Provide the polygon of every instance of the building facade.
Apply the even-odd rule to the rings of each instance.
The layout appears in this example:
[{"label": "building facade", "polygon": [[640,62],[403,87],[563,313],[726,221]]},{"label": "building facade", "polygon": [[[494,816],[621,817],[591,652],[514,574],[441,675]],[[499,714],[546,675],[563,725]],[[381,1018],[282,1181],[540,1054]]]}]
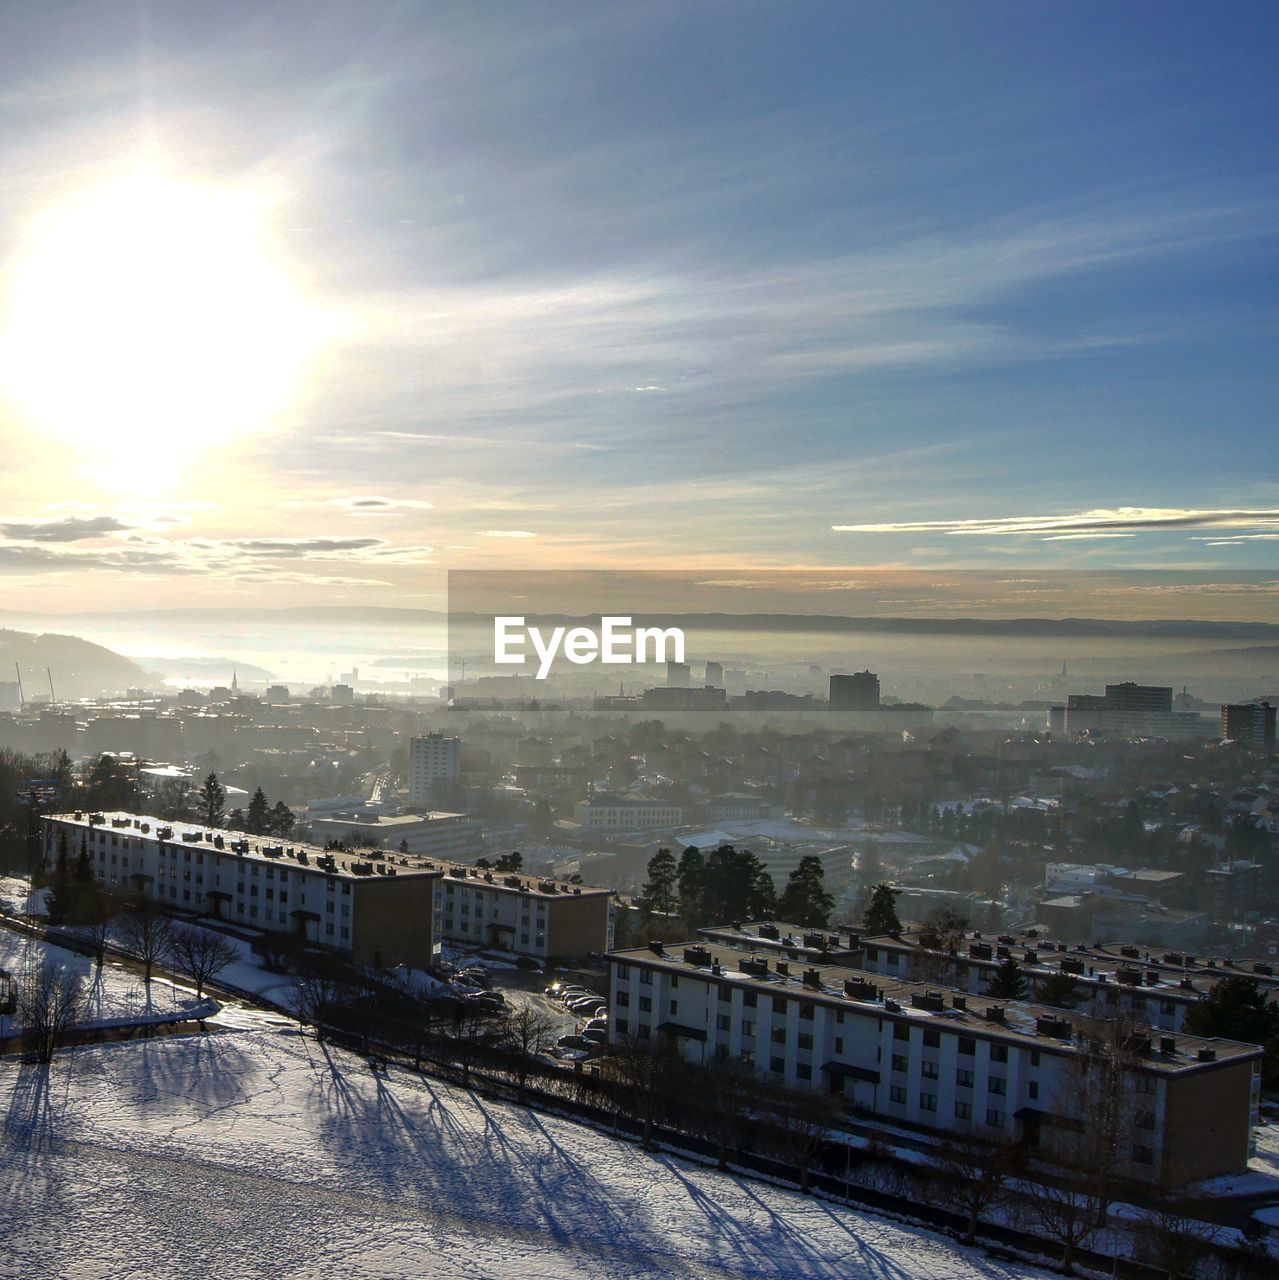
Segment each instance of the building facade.
[{"label": "building facade", "polygon": [[[861,970],[830,964],[810,964],[702,942],[673,948],[657,944],[610,954],[610,1042],[619,1047],[661,1037],[692,1063],[731,1060],[750,1066],[758,1076],[779,1086],[834,1094],[861,1111],[893,1122],[936,1130],[1002,1132],[1033,1147],[1050,1141],[1057,1126],[1077,1127],[1088,1119],[1074,1085],[1090,1029],[1081,1020],[1045,1006],[1003,1002],[917,983],[872,980]],[[1260,1093],[1260,1049],[1233,1042],[1167,1035],[1126,1039],[1118,1078],[1128,1122],[1123,1129],[1122,1172],[1133,1180],[1157,1183],[1238,1172],[1246,1166]]]},{"label": "building facade", "polygon": [[410,739],[409,780],[409,798],[412,805],[421,807],[431,804],[434,789],[437,783],[456,781],[460,774],[461,762],[461,740],[437,732]]}]

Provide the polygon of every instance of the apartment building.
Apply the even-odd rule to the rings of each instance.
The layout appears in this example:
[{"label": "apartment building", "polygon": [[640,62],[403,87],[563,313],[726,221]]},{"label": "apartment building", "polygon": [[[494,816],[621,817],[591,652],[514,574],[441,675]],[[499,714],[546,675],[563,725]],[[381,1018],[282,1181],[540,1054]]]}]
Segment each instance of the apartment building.
[{"label": "apartment building", "polygon": [[685,823],[684,807],[664,801],[631,796],[596,794],[575,805],[574,820],[588,831],[630,831],[674,828]]},{"label": "apartment building", "polygon": [[460,774],[461,760],[461,739],[438,733],[430,733],[423,736],[411,738],[409,754],[409,800],[412,805],[419,807],[430,804],[436,783],[456,781]]},{"label": "apartment building", "polygon": [[1120,1015],[1161,1032],[1180,1032],[1188,1010],[1222,980],[1235,975],[1253,978],[1261,986],[1279,995],[1279,976],[1270,962],[1199,958],[1188,952],[1146,949],[1126,944],[1073,945],[1023,935],[966,933],[951,950],[928,947],[918,931],[868,936],[843,928],[813,931],[776,921],[757,921],[699,930],[700,937],[734,947],[811,963],[836,963],[895,980],[929,982],[972,994],[984,993],[999,967],[1008,958],[1014,959],[1027,983],[1028,998],[1035,1000],[1050,980],[1061,991],[1063,976],[1073,983],[1061,1013],[1105,1019]]},{"label": "apartment building", "polygon": [[73,862],[84,839],[96,879],[106,887],[122,892],[142,890],[172,909],[278,933],[292,933],[312,943],[333,948],[361,965],[426,967],[437,959],[442,941],[496,948],[543,959],[581,957],[606,951],[610,943],[611,891],[544,878],[496,873],[447,861],[373,849],[344,852],[300,843],[270,844],[261,837],[187,823],[169,824],[150,815],[81,812],[44,818],[43,853],[46,867],[54,864],[63,834]]},{"label": "apartment building", "polygon": [[336,840],[352,845],[362,844],[428,857],[456,860],[475,857],[483,851],[482,827],[479,822],[465,814],[435,811],[411,814],[380,814],[369,807],[310,818],[310,833],[317,842]]},{"label": "apartment building", "polygon": [[97,882],[118,892],[142,891],[174,910],[212,917],[268,932],[290,934],[343,954],[357,964],[429,966],[439,949],[433,925],[437,886],[444,876],[442,870],[305,846],[267,843],[260,837],[185,823],[171,825],[147,814],[74,812],[44,816],[42,852],[46,868],[55,864],[63,838],[72,861],[84,846]]},{"label": "apartment building", "polygon": [[610,944],[611,889],[587,887],[547,878],[490,871],[448,864],[439,893],[435,924],[439,936],[447,940],[502,949],[544,960],[552,958],[578,958],[605,952]]},{"label": "apartment building", "polygon": [[[762,1079],[793,1089],[829,1091],[865,1112],[896,1123],[936,1130],[997,1129],[1032,1147],[1051,1140],[1056,1127],[1076,1128],[1086,1120],[1073,1087],[1086,1034],[1099,1025],[1045,1006],[996,1000],[918,983],[869,978],[865,971],[841,965],[804,963],[722,945],[648,946],[609,953],[611,1043],[618,1045],[662,1037],[692,1063],[731,1059],[750,1065]],[[1260,1092],[1261,1049],[1233,1042],[1168,1034],[1132,1037],[1124,1044],[1120,1079],[1125,1101],[1123,1172],[1134,1180],[1159,1183],[1239,1172],[1246,1166]]]}]

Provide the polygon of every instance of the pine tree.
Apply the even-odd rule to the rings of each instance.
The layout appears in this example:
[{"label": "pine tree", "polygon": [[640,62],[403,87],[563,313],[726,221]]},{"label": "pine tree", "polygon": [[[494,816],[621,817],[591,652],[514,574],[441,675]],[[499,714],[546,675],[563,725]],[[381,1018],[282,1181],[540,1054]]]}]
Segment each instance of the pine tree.
[{"label": "pine tree", "polygon": [[702,901],[704,886],[705,860],[700,850],[693,845],[684,849],[679,861],[677,874],[680,911],[686,921],[694,922],[700,919]]},{"label": "pine tree", "polygon": [[866,932],[870,934],[901,933],[902,925],[895,908],[895,902],[899,892],[886,882],[881,882],[875,886],[868,902],[863,921]]},{"label": "pine tree", "polygon": [[669,848],[661,848],[649,861],[647,867],[648,878],[641,891],[640,904],[647,913],[666,915],[673,914],[676,908],[678,895],[678,864]]},{"label": "pine tree", "polygon": [[1004,1000],[1016,1000],[1024,998],[1027,992],[1027,980],[1016,961],[1011,956],[1002,961],[988,985],[987,994],[993,998]]},{"label": "pine tree", "polygon": [[269,803],[262,788],[258,787],[251,798],[246,814],[246,826],[249,833],[256,834],[266,834],[269,826]]},{"label": "pine tree", "polygon": [[820,858],[810,855],[802,858],[790,875],[777,909],[780,916],[787,921],[808,928],[826,928],[835,899],[824,889],[824,869]]},{"label": "pine tree", "polygon": [[221,825],[224,815],[224,808],[226,793],[215,772],[209,772],[200,789],[200,809],[201,819],[205,826],[214,827]]},{"label": "pine tree", "polygon": [[271,809],[268,821],[268,828],[271,834],[282,837],[286,837],[290,835],[296,823],[296,817],[292,810],[282,801],[277,801]]}]

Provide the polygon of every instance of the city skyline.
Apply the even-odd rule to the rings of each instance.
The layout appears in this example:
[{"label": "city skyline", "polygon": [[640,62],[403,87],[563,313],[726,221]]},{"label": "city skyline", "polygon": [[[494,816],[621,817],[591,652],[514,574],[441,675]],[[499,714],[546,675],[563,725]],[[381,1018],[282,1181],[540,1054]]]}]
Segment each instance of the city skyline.
[{"label": "city skyline", "polygon": [[[10,463],[0,484],[0,568],[15,600],[28,592],[48,611],[198,605],[346,604],[439,607],[447,568],[880,567],[1220,570],[1223,617],[1241,598],[1230,571],[1269,569],[1279,531],[1279,486],[1265,475],[1273,401],[1274,87],[1265,55],[1274,11],[1249,4],[1221,16],[1153,5],[866,9],[843,6],[521,6],[481,13],[461,4],[376,11],[283,4],[124,15],[117,4],[73,4],[67,14],[11,14],[4,39],[0,412]],[[1252,617],[1276,591],[1265,580],[1248,585]]]}]

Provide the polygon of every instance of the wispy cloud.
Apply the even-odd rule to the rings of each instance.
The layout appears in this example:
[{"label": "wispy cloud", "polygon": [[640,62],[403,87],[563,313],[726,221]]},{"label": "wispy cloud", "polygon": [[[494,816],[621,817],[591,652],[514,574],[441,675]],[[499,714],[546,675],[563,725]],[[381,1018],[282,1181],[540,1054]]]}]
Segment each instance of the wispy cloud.
[{"label": "wispy cloud", "polygon": [[[831,526],[835,532],[886,534],[916,533],[969,536],[1047,535],[1041,540],[1052,541],[1134,536],[1138,533],[1178,531],[1198,529],[1239,529],[1279,528],[1279,509],[1190,509],[1122,507],[1113,509],[1096,509],[1068,515],[1032,515],[944,520],[878,522]],[[1279,535],[1247,534],[1239,537],[1270,537]]]},{"label": "wispy cloud", "polygon": [[68,517],[49,520],[17,521],[0,523],[0,534],[9,539],[56,543],[66,543],[99,538],[109,534],[126,531],[130,527],[111,515],[90,517]]}]

